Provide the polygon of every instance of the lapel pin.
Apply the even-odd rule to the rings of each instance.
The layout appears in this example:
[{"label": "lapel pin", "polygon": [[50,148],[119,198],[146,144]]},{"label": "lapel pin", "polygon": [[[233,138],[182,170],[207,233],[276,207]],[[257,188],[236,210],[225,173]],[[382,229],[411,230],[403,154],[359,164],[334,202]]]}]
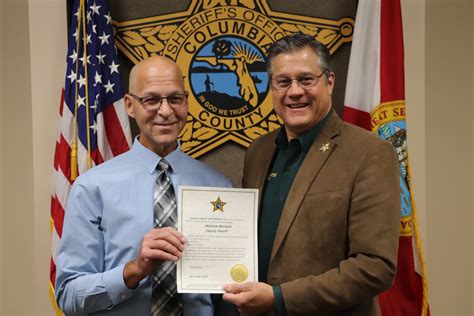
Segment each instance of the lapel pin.
[{"label": "lapel pin", "polygon": [[268,181],[272,178],[273,178],[277,177],[277,173],[276,172],[272,172],[268,175],[267,180]]},{"label": "lapel pin", "polygon": [[319,149],[321,151],[323,152],[321,153],[324,153],[328,150],[330,149],[330,144],[328,143],[322,145],[321,146]]}]

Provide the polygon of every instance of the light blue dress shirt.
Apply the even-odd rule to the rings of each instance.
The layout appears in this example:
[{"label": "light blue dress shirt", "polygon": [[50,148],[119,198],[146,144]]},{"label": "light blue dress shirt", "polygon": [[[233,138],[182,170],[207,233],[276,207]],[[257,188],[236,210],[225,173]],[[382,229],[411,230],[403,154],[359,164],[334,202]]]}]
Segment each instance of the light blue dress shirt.
[{"label": "light blue dress shirt", "polygon": [[[136,138],[131,150],[94,168],[77,178],[69,194],[66,210],[62,237],[57,258],[56,298],[63,311],[68,315],[84,315],[94,313],[94,315],[150,315],[151,307],[151,278],[147,277],[141,281],[137,289],[129,290],[123,280],[124,264],[137,257],[143,236],[153,228],[153,191],[157,173],[155,169],[161,157],[143,146]],[[171,167],[170,175],[176,193],[180,185],[197,186],[230,187],[232,183],[220,173],[183,153],[179,147],[165,157]],[[183,294],[184,315],[213,315],[213,306],[209,294]]]}]

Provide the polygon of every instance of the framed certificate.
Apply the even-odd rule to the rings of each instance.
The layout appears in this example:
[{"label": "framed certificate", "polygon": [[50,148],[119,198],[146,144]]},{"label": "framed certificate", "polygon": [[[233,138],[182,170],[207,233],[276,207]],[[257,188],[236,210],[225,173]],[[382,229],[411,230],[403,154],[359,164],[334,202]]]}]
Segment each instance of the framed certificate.
[{"label": "framed certificate", "polygon": [[180,186],[178,197],[178,230],[184,234],[187,240],[182,258],[177,262],[177,293],[224,293],[223,284],[253,281],[258,281],[257,229],[258,189],[246,189]]}]

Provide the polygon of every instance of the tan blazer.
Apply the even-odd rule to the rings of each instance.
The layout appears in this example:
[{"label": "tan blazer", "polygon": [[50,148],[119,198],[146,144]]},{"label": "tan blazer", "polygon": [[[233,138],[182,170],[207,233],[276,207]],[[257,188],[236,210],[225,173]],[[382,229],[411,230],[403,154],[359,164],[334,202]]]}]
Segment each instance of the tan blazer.
[{"label": "tan blazer", "polygon": [[[283,209],[273,245],[267,278],[269,284],[276,285],[280,283],[286,308],[289,315],[357,315],[364,316],[379,315],[378,294],[390,287],[396,271],[400,218],[400,205],[399,166],[392,146],[374,134],[341,121],[333,110],[330,117],[311,147],[296,176]],[[245,156],[243,186],[247,188],[258,188],[262,191],[276,148],[275,139],[277,130],[254,141]]]}]

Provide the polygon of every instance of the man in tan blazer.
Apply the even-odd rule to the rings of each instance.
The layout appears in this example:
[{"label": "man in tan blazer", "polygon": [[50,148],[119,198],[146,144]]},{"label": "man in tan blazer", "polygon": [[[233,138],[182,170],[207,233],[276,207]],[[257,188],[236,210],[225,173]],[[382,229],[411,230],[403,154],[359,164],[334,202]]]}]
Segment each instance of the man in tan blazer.
[{"label": "man in tan blazer", "polygon": [[259,282],[226,285],[223,299],[237,305],[243,316],[266,313],[280,315],[358,315],[363,316],[380,315],[377,295],[390,287],[396,272],[399,229],[400,196],[398,163],[392,146],[372,133],[343,122],[332,109],[332,94],[336,75],[330,70],[328,50],[311,36],[295,34],[278,40],[269,50],[267,68],[271,83],[275,110],[284,123],[283,128],[257,139],[248,150],[245,160],[243,182],[244,187],[259,188],[261,193],[259,219]]}]

